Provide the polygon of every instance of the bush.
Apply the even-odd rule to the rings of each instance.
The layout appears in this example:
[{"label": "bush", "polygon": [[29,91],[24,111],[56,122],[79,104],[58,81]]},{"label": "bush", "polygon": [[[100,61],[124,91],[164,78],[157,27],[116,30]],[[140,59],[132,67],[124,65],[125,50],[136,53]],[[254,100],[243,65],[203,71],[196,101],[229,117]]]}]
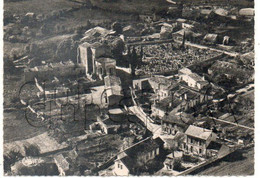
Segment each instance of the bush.
[{"label": "bush", "polygon": [[188,155],[183,155],[182,159],[184,160],[182,161],[193,163],[197,163],[199,161],[198,158],[192,157]]}]

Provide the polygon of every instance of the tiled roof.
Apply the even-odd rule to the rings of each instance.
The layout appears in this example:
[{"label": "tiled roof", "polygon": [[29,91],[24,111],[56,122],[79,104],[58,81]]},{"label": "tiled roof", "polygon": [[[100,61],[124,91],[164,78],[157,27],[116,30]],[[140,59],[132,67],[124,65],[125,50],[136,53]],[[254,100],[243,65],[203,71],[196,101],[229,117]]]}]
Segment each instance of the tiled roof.
[{"label": "tiled roof", "polygon": [[199,127],[191,125],[190,125],[186,131],[185,134],[193,137],[199,138],[205,140],[207,140],[210,136],[212,134],[212,130],[210,130]]},{"label": "tiled roof", "polygon": [[138,143],[128,149],[124,151],[125,155],[124,157],[119,158],[119,160],[123,162],[126,167],[131,171],[134,168],[138,166],[138,161],[142,155],[143,155],[150,152],[155,149],[159,148],[164,142],[158,137],[155,139],[149,138]]}]

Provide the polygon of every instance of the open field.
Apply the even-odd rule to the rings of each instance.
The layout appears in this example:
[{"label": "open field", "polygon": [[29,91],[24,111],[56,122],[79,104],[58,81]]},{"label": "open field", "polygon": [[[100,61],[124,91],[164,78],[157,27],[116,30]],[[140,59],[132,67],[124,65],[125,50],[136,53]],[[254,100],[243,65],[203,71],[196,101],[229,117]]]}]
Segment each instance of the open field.
[{"label": "open field", "polygon": [[7,112],[4,113],[4,122],[3,120],[4,128],[4,143],[8,143],[8,142],[30,138],[39,134],[40,134],[47,130],[44,128],[33,127],[30,125],[28,123],[25,118],[24,113],[24,111],[20,110],[15,110],[17,111]]},{"label": "open field", "polygon": [[25,154],[24,146],[32,145],[36,145],[39,147],[40,151],[41,154],[50,152],[65,148],[68,145],[64,144],[63,145],[56,142],[52,137],[48,136],[48,133],[46,132],[44,133],[39,135],[28,139],[16,141],[14,142],[4,144],[4,153],[7,153],[12,150],[19,150],[24,156]]}]

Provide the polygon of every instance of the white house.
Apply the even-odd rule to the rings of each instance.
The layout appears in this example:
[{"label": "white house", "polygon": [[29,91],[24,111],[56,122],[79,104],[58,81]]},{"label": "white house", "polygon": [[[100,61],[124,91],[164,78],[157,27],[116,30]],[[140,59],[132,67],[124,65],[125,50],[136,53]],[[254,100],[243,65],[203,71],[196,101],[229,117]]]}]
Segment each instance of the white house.
[{"label": "white house", "polygon": [[187,154],[195,155],[203,157],[207,156],[207,148],[212,141],[216,141],[217,137],[217,135],[211,130],[199,127],[192,125],[191,124],[185,132],[185,137],[182,150]]},{"label": "white house", "polygon": [[187,85],[194,88],[201,89],[208,85],[209,83],[204,79],[205,78],[198,75],[199,74],[193,73],[190,69],[186,68],[184,68],[179,71],[179,76],[180,80],[181,80],[187,83]]}]

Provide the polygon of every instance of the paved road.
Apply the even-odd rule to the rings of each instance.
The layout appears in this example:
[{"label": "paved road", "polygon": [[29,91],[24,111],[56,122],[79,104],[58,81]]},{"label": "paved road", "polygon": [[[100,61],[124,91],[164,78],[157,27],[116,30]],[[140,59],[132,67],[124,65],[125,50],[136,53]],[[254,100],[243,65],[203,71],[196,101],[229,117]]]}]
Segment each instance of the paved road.
[{"label": "paved road", "polygon": [[161,126],[153,123],[153,121],[146,113],[145,114],[143,110],[139,105],[138,107],[138,103],[135,100],[136,96],[134,91],[130,86],[132,100],[134,104],[134,106],[128,107],[129,111],[133,113],[135,115],[144,123],[148,130],[149,130],[153,133],[154,137],[156,137],[160,135],[161,133]]},{"label": "paved road", "polygon": [[153,124],[151,119],[137,106],[132,106],[128,108],[131,112],[137,116],[146,126],[148,130],[149,130],[153,133],[154,137],[156,137],[160,135],[161,133],[161,126],[156,124]]}]

